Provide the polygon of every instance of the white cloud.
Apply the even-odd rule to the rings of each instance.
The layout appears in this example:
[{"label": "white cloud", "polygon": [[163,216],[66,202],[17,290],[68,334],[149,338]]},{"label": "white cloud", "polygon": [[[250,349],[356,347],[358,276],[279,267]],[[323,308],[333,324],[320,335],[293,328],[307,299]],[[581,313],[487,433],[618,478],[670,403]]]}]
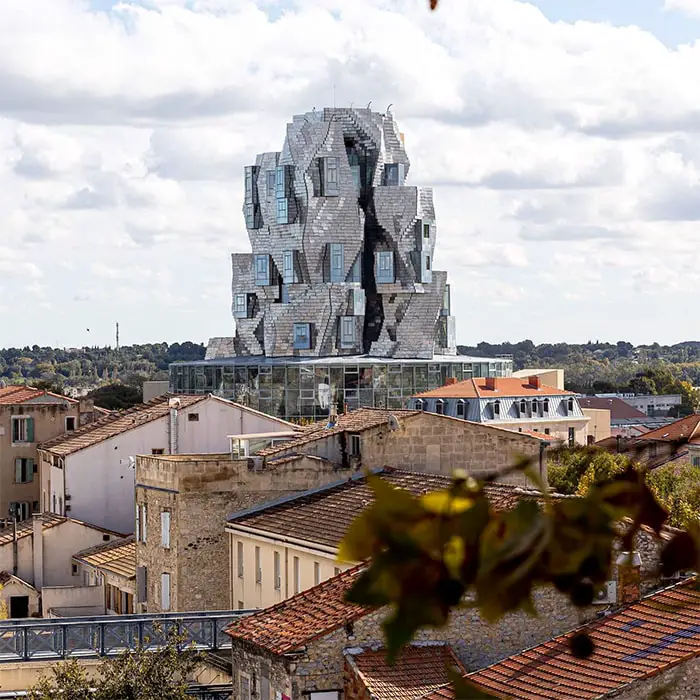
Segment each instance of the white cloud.
[{"label": "white cloud", "polygon": [[[80,343],[86,326],[96,342],[111,342],[114,320],[121,320],[123,341],[196,338],[231,333],[229,252],[248,249],[241,211],[242,168],[263,151],[280,149],[291,114],[336,103],[384,108],[392,102],[412,160],[410,183],[434,185],[439,229],[435,264],[450,273],[459,339],[465,342],[548,333],[567,339],[611,333],[636,339],[635,312],[601,318],[614,302],[635,310],[635,293],[645,290],[645,319],[663,313],[663,329],[673,325],[673,278],[694,282],[700,213],[699,91],[693,89],[700,43],[671,49],[642,29],[591,22],[551,22],[532,4],[510,0],[445,1],[431,14],[425,0],[147,0],[117,3],[111,11],[90,12],[84,0],[25,0],[0,3],[0,249],[3,343]],[[699,2],[667,0],[666,8],[692,13]],[[29,322],[18,304],[33,295],[37,307]]]},{"label": "white cloud", "polygon": [[700,0],[664,0],[664,8],[668,10],[673,10],[682,12],[694,17],[700,17]]}]

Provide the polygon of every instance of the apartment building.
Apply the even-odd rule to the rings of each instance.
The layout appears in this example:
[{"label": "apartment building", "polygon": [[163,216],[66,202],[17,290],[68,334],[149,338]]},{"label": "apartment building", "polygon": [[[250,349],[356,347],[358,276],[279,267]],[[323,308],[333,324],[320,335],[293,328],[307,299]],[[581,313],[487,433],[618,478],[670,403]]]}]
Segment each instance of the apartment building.
[{"label": "apartment building", "polygon": [[42,443],[39,452],[39,470],[42,510],[60,515],[67,514],[101,526],[127,533],[134,532],[135,459],[137,455],[220,453],[230,450],[229,434],[288,431],[295,426],[284,421],[211,395],[181,395],[177,397],[165,395],[120,413],[107,416],[70,434]]},{"label": "apartment building", "polygon": [[20,520],[25,520],[41,509],[40,483],[38,476],[38,444],[77,431],[80,426],[94,421],[96,410],[91,401],[74,399],[23,385],[13,385],[0,388],[0,517],[6,517],[11,509]]},{"label": "apartment building", "polygon": [[527,378],[514,377],[469,379],[461,381],[450,380],[442,387],[414,395],[409,402],[409,408],[455,417],[460,419],[524,432],[533,431],[566,442],[571,446],[588,444],[588,417],[584,415],[577,395],[571,392],[543,384],[539,375],[534,375]]}]

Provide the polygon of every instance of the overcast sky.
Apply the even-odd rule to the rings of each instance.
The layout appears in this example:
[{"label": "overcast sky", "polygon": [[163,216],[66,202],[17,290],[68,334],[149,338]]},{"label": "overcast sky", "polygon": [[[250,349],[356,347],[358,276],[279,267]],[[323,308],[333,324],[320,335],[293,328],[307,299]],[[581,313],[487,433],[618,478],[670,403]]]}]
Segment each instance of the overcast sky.
[{"label": "overcast sky", "polygon": [[230,306],[230,252],[250,249],[241,212],[243,166],[264,150],[280,150],[290,115],[329,105],[339,105],[371,105],[382,112],[391,102],[412,162],[409,184],[434,186],[438,225],[435,268],[449,270],[459,343],[531,339],[537,342],[600,340],[668,343],[698,338],[695,309],[700,291],[700,0],[441,0],[438,12],[429,13],[426,0],[147,0],[117,3],[101,0],[1,0],[0,19],[0,346],[33,344],[67,346],[113,343],[115,320],[120,322],[122,343],[194,340],[233,334]]}]

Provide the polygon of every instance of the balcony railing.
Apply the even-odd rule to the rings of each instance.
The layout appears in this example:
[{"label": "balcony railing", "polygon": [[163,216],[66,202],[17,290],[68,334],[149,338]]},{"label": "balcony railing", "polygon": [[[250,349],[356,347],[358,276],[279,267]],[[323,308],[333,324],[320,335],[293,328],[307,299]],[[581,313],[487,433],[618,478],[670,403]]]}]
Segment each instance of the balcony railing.
[{"label": "balcony railing", "polygon": [[199,650],[214,651],[231,648],[231,639],[224,631],[236,619],[253,611],[235,611],[87,617],[13,620],[0,622],[0,664],[10,662],[91,658],[116,655],[139,646],[149,649],[157,649],[164,643],[170,630],[175,629],[186,636],[187,642]]}]

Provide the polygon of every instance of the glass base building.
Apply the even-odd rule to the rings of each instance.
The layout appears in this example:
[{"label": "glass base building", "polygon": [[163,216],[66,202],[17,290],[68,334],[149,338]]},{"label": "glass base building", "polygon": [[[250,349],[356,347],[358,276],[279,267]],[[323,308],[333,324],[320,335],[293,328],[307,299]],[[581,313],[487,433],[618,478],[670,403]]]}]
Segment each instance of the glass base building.
[{"label": "glass base building", "polygon": [[281,151],[258,154],[255,164],[245,167],[243,212],[252,252],[232,254],[232,313],[237,328],[233,338],[211,338],[204,361],[170,365],[170,390],[176,393],[214,393],[286,419],[327,417],[331,406],[402,408],[413,394],[442,386],[447,379],[511,375],[513,361],[505,358],[490,360],[458,356],[447,273],[433,268],[437,228],[432,189],[406,184],[410,166],[403,138],[390,111],[379,113],[369,109],[333,108],[293,116]]}]

